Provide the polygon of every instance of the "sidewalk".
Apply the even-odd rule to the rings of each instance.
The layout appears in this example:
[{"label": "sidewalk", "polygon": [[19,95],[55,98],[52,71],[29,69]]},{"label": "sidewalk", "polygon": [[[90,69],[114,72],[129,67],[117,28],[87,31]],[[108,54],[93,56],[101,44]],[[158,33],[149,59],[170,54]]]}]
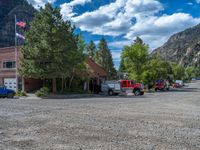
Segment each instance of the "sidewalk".
[{"label": "sidewalk", "polygon": [[38,99],[66,99],[81,98],[85,98],[98,97],[102,97],[102,95],[98,94],[64,94],[66,95],[62,94],[64,95],[60,94],[60,95],[55,94],[51,94],[45,97],[37,97],[35,94],[31,93],[27,93],[27,96],[21,97],[16,97],[14,98],[21,99],[35,99],[33,100]]}]

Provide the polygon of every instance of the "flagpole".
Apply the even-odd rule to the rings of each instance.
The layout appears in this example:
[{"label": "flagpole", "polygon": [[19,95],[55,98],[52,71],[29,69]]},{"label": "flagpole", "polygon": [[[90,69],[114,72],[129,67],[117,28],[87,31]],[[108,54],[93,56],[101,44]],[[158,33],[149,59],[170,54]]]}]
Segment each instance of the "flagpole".
[{"label": "flagpole", "polygon": [[18,90],[18,81],[17,68],[17,63],[18,65],[17,60],[17,36],[16,35],[17,31],[16,24],[17,20],[16,22],[16,14],[15,17],[15,71],[16,69],[15,73],[16,85],[16,93]]}]

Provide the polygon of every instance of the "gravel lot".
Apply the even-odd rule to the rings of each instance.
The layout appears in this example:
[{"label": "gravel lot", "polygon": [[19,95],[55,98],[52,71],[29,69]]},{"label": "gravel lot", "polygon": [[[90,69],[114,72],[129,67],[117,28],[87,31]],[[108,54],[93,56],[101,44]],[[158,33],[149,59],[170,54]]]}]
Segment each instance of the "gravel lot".
[{"label": "gravel lot", "polygon": [[152,93],[148,93],[141,97],[113,97],[101,98],[75,99],[57,99],[29,100],[15,99],[11,100],[5,99],[0,99],[0,149],[4,150],[33,149],[41,150],[50,149],[77,150],[135,150],[139,149],[152,150],[154,149],[159,150],[171,149],[184,150],[200,150],[200,82],[190,84],[188,87],[175,91]]}]

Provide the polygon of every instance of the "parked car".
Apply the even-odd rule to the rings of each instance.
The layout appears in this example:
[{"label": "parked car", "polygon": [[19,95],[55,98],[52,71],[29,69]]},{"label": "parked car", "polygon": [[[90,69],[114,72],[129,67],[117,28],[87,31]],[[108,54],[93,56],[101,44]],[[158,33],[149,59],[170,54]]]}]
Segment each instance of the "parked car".
[{"label": "parked car", "polygon": [[135,94],[135,96],[143,95],[144,93],[144,85],[140,83],[136,83],[135,81],[131,80],[120,80],[121,88],[122,92],[130,91]]},{"label": "parked car", "polygon": [[105,93],[106,93],[111,96],[112,95],[118,95],[121,91],[120,82],[118,81],[107,81],[101,84],[101,91]]},{"label": "parked car", "polygon": [[144,87],[143,85],[132,80],[120,80],[118,81],[106,81],[106,82],[101,84],[101,91],[105,93],[108,93],[108,95],[117,95],[121,93],[134,93],[134,95],[139,96],[139,95],[143,95],[144,93]]},{"label": "parked car", "polygon": [[185,85],[184,84],[183,80],[176,80],[175,83],[180,85],[181,87]]},{"label": "parked car", "polygon": [[178,83],[174,83],[173,86],[173,88],[181,88],[182,86]]},{"label": "parked car", "polygon": [[8,98],[13,98],[15,94],[15,91],[10,89],[6,88],[6,86],[0,86],[0,97],[3,98],[7,97]]},{"label": "parked car", "polygon": [[170,88],[170,85],[168,80],[161,79],[157,79],[159,80],[156,80],[155,85],[155,91],[162,90],[162,91],[167,90],[171,89]]}]

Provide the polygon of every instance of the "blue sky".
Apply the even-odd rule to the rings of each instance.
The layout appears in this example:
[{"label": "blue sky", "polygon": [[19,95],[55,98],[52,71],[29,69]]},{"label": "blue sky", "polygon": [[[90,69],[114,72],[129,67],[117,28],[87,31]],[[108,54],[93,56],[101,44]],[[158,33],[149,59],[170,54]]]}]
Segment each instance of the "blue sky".
[{"label": "blue sky", "polygon": [[82,31],[84,37],[87,44],[91,39],[97,44],[100,38],[105,37],[108,43],[110,49],[112,53],[113,58],[116,68],[118,68],[120,60],[120,53],[124,45],[128,45],[134,40],[136,36],[140,36],[149,46],[151,51],[156,48],[164,44],[170,36],[187,28],[191,27],[200,23],[200,0],[26,0],[30,3],[37,9],[44,6],[46,2],[52,3],[53,6],[57,6],[61,8],[61,12],[64,20],[71,20],[75,24],[77,28],[77,32]]}]

